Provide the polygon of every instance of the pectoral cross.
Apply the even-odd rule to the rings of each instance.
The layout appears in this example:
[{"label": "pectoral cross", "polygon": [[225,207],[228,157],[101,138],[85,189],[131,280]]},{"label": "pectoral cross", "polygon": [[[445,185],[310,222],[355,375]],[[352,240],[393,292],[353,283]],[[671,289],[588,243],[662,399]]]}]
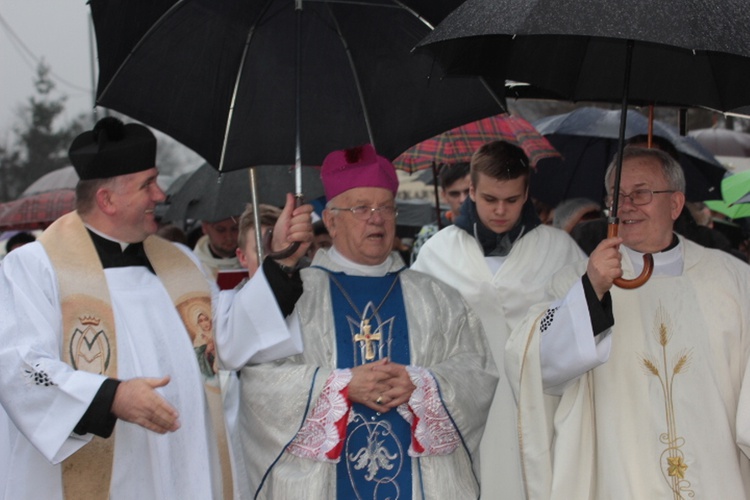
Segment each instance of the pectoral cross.
[{"label": "pectoral cross", "polygon": [[371,327],[369,319],[363,319],[360,328],[360,333],[354,335],[354,340],[361,343],[364,342],[365,352],[365,361],[371,361],[375,359],[375,353],[372,342],[381,340],[381,335],[379,332],[371,333]]}]

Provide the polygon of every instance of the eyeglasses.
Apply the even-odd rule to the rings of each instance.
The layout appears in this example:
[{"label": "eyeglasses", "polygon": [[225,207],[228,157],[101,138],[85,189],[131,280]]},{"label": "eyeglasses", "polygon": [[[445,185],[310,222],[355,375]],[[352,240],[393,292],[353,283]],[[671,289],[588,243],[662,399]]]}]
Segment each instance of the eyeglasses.
[{"label": "eyeglasses", "polygon": [[[672,193],[677,192],[674,190],[662,190],[654,191],[647,189],[637,189],[628,194],[620,192],[619,196],[620,199],[629,198],[632,204],[636,206],[648,205],[653,199],[653,194]],[[608,198],[608,205],[611,206],[614,198],[610,195]]]},{"label": "eyeglasses", "polygon": [[395,206],[389,205],[373,207],[362,205],[363,206],[347,207],[329,207],[329,210],[342,211],[350,211],[356,219],[365,221],[370,219],[375,212],[379,213],[384,220],[392,220],[397,216],[398,212],[397,208]]}]

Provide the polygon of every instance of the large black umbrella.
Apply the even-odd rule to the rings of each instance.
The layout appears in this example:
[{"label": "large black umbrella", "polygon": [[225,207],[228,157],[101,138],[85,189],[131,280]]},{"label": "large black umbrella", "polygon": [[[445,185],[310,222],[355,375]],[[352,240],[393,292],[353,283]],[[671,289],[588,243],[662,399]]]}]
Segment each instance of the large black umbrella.
[{"label": "large black umbrella", "polygon": [[329,151],[372,142],[379,153],[392,159],[412,145],[451,127],[503,111],[496,99],[478,78],[446,78],[430,56],[410,53],[412,47],[431,31],[431,26],[460,4],[461,0],[161,0],[91,0],[91,7],[96,34],[100,70],[96,104],[124,113],[162,131],[197,152],[218,170],[225,171],[260,165],[296,165],[319,165]]},{"label": "large black umbrella", "polygon": [[392,159],[413,144],[455,126],[503,111],[497,97],[477,78],[442,78],[430,56],[410,54],[410,49],[462,0],[124,0],[90,0],[100,65],[96,104],[116,110],[156,128],[189,147],[222,172],[260,165],[296,165],[295,189],[299,200],[302,195],[301,165],[319,165],[329,151],[370,143],[383,155]]},{"label": "large black umbrella", "polygon": [[[623,150],[628,103],[689,106],[699,105],[721,110],[727,110],[750,104],[750,87],[745,82],[750,81],[750,13],[744,0],[728,0],[701,2],[690,0],[673,0],[668,2],[603,0],[468,0],[449,16],[420,45],[428,47],[452,73],[482,75],[532,84],[561,98],[576,101],[621,101],[622,107],[618,152]],[[617,215],[620,171],[618,167],[615,182],[613,215]],[[610,234],[616,234],[618,220],[612,217]]]},{"label": "large black umbrella", "polygon": [[744,0],[725,0],[706,2],[687,0],[656,2],[648,0],[467,0],[421,43],[437,54],[450,73],[496,76],[533,85],[549,92],[549,96],[575,101],[604,101],[621,102],[625,90],[623,84],[629,53],[631,58],[627,93],[629,103],[686,106],[704,106],[718,110],[727,110],[750,104],[750,88],[746,83],[750,78],[750,36],[746,27],[750,25],[750,10]]},{"label": "large black umbrella", "polygon": [[[590,107],[581,107],[571,112],[542,118],[533,123],[536,129],[548,140],[563,157],[550,159],[540,163],[533,175],[531,190],[533,196],[553,206],[568,198],[585,197],[601,202],[605,196],[604,176],[607,167],[617,151],[621,111]],[[714,156],[693,138],[679,135],[678,129],[659,121],[652,121],[653,135],[666,139],[676,148],[686,179],[686,197],[692,201],[702,201],[716,198],[720,191],[721,182],[727,171]],[[626,140],[649,133],[649,118],[632,109],[628,111],[624,136]]]}]

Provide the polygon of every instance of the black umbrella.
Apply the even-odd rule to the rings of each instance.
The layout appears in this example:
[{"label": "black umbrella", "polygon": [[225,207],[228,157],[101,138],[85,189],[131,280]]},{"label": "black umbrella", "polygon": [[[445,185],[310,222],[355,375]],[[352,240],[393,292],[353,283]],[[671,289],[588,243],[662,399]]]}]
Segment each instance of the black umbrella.
[{"label": "black umbrella", "polygon": [[[502,112],[502,106],[478,78],[441,78],[430,56],[410,54],[411,49],[433,26],[458,5],[462,0],[350,0],[346,1],[306,0],[91,0],[100,67],[96,104],[119,111],[158,129],[197,152],[220,172],[260,165],[319,165],[328,152],[371,142],[380,154],[392,159],[413,144],[459,124]],[[296,177],[295,192],[301,197],[301,177]]]},{"label": "black umbrella", "polygon": [[[184,180],[178,179],[167,191],[166,208],[161,220],[165,222],[178,222],[183,223],[188,220],[217,221],[240,215],[245,209],[247,204],[253,202],[249,181],[249,169],[237,170],[221,174],[208,163],[204,163],[201,167],[186,176]],[[258,193],[258,202],[283,208],[287,193],[294,180],[294,172],[291,166],[285,169],[274,166],[262,166],[255,169],[258,184],[264,187]],[[306,195],[312,199],[324,194],[318,168],[304,166],[301,171],[303,182],[306,187]]]},{"label": "black umbrella", "polygon": [[162,131],[196,151],[221,172],[259,165],[295,165],[300,155],[305,165],[319,165],[328,152],[369,142],[385,157],[393,158],[412,145],[451,127],[503,111],[497,101],[478,78],[443,78],[430,56],[410,54],[411,48],[431,30],[431,26],[460,4],[461,0],[352,0],[344,2],[305,0],[91,0],[100,67],[96,104],[124,113]]},{"label": "black umbrella", "polygon": [[[531,186],[531,192],[534,197],[554,206],[564,199],[579,197],[586,197],[600,202],[605,198],[604,176],[606,168],[617,151],[621,111],[589,107],[582,107],[568,113],[541,118],[533,123],[536,129],[550,141],[562,157],[545,160],[537,166]],[[677,129],[659,121],[653,121],[653,135],[666,139],[676,148],[686,179],[686,197],[692,201],[702,201],[716,198],[720,190],[721,182],[727,171],[714,156],[693,138],[679,135]],[[629,110],[626,123],[625,140],[648,133],[650,119],[634,110]]]},{"label": "black umbrella", "polygon": [[719,110],[727,110],[750,104],[750,88],[745,84],[750,78],[750,35],[747,30],[750,20],[750,12],[745,1],[737,0],[701,2],[691,0],[672,0],[668,2],[603,0],[467,0],[419,45],[430,47],[450,73],[495,76],[533,85],[549,92],[549,96],[576,101],[601,101],[622,102],[624,74],[630,52],[630,79],[627,90],[629,104],[648,105],[703,106]]},{"label": "black umbrella", "polygon": [[[669,2],[602,0],[469,0],[451,14],[419,45],[429,47],[452,73],[492,76],[531,84],[561,98],[577,101],[620,101],[623,109],[618,151],[622,152],[628,103],[690,106],[699,105],[726,111],[750,103],[750,59],[749,11],[745,2],[737,0],[698,2],[694,0],[673,0]],[[617,214],[621,163],[615,177],[613,215]],[[610,234],[616,234],[618,220],[611,217]]]}]

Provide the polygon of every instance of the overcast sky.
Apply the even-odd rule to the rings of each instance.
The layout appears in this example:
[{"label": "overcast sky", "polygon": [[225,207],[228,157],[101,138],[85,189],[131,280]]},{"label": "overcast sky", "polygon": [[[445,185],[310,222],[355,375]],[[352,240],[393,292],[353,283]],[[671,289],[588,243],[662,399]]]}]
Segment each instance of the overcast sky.
[{"label": "overcast sky", "polygon": [[18,121],[17,112],[35,92],[33,86],[38,61],[43,60],[51,67],[52,77],[56,84],[56,96],[68,95],[65,118],[72,118],[93,108],[92,95],[91,57],[89,47],[89,8],[85,0],[0,0],[0,141],[6,142],[11,126]]}]

